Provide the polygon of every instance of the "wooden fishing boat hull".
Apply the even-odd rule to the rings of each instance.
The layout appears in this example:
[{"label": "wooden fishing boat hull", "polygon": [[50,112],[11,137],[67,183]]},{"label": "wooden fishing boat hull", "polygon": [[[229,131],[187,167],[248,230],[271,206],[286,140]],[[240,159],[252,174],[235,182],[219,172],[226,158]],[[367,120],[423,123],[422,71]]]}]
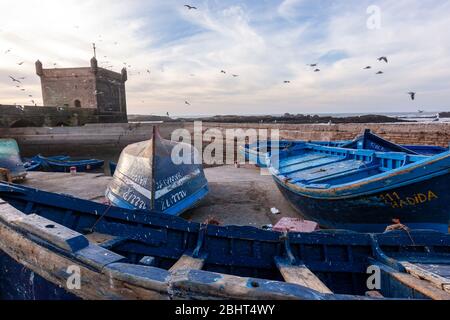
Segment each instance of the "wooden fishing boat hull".
[{"label": "wooden fishing boat hull", "polygon": [[449,226],[449,212],[448,205],[450,201],[449,186],[450,174],[446,174],[423,181],[398,188],[390,188],[371,194],[340,199],[331,199],[315,198],[303,195],[276,178],[274,179],[279,189],[299,213],[306,218],[318,222],[321,227],[333,229],[346,229],[361,232],[384,232],[388,226],[393,224],[393,219],[397,219],[411,229],[429,229],[447,233]]},{"label": "wooden fishing boat hull", "polygon": [[[347,232],[319,232],[308,234],[271,232],[249,227],[202,225],[169,215],[111,207],[103,204],[0,182],[0,197],[19,210],[0,204],[0,250],[20,265],[44,278],[52,286],[66,287],[70,275],[68,267],[78,266],[83,277],[81,289],[69,292],[83,299],[261,299],[363,299],[367,288],[367,268],[372,265],[380,268],[383,286],[380,290],[387,298],[417,298],[450,299],[450,295],[443,289],[406,273],[401,261],[450,264],[450,236],[435,232],[415,231],[409,233],[397,231],[378,235]],[[17,278],[17,288],[37,289],[26,284],[31,278]],[[11,283],[5,291],[16,290]],[[0,274],[0,288],[4,284]]]},{"label": "wooden fishing boat hull", "polygon": [[[152,139],[127,146],[122,152],[114,172],[113,179],[107,188],[106,195],[107,199],[114,205],[122,208],[129,209],[156,211],[171,215],[179,215],[193,207],[208,194],[208,183],[205,176],[198,151],[190,144],[166,140],[161,137],[156,127],[154,127]],[[180,154],[182,149],[184,158],[175,159],[176,155]]]}]

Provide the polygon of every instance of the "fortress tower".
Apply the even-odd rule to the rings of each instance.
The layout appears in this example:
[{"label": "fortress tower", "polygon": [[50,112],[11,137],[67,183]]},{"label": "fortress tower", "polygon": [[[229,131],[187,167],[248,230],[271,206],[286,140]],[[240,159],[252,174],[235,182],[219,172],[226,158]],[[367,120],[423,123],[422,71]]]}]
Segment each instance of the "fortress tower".
[{"label": "fortress tower", "polygon": [[122,114],[126,118],[126,100],[125,83],[127,80],[127,71],[124,67],[120,73],[118,73],[99,67],[95,57],[90,60],[90,67],[70,68],[62,68],[44,69],[42,63],[38,60],[36,63],[36,73],[40,77],[41,81],[43,100],[44,106],[71,107],[97,109],[97,114],[114,115]]}]

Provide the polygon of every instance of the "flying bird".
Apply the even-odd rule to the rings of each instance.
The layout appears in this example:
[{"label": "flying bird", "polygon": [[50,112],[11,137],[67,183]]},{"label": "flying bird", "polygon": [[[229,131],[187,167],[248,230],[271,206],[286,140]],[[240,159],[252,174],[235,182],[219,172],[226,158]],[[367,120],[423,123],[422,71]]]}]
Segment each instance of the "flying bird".
[{"label": "flying bird", "polygon": [[411,99],[414,100],[415,100],[415,97],[416,93],[414,92],[409,92],[406,94],[410,95]]},{"label": "flying bird", "polygon": [[383,56],[381,57],[380,58],[379,56],[378,61],[382,62],[380,61],[386,61],[384,62],[388,63],[388,61],[387,57]]},{"label": "flying bird", "polygon": [[20,62],[17,64],[20,66],[24,64],[24,61]]},{"label": "flying bird", "polygon": [[169,112],[166,112],[167,117],[169,117]]},{"label": "flying bird", "polygon": [[318,69],[315,69],[314,72],[320,72],[322,70]]},{"label": "flying bird", "polygon": [[226,74],[226,71],[223,70],[219,71],[224,74]]},{"label": "flying bird", "polygon": [[148,74],[151,74],[151,71],[148,69],[146,70]]},{"label": "flying bird", "polygon": [[185,101],[186,106],[187,105],[192,105],[187,101]]},{"label": "flying bird", "polygon": [[196,10],[198,9],[194,6],[191,6],[186,4],[186,5],[183,6],[185,7],[189,10],[193,10],[192,9]]},{"label": "flying bird", "polygon": [[234,77],[239,77],[239,75],[235,74],[231,75]]},{"label": "flying bird", "polygon": [[310,67],[315,67],[319,64],[316,63],[312,63],[314,64],[309,64]]},{"label": "flying bird", "polygon": [[284,81],[285,85],[286,84],[292,83],[289,81]]},{"label": "flying bird", "polygon": [[380,75],[385,73],[381,71],[379,71],[375,74]]},{"label": "flying bird", "polygon": [[11,49],[9,49],[5,51],[5,54],[9,54],[7,53],[11,52]]},{"label": "flying bird", "polygon": [[10,75],[9,78],[14,82],[20,83],[22,82],[16,79]]},{"label": "flying bird", "polygon": [[367,66],[363,69],[371,69],[372,67],[371,66]]}]

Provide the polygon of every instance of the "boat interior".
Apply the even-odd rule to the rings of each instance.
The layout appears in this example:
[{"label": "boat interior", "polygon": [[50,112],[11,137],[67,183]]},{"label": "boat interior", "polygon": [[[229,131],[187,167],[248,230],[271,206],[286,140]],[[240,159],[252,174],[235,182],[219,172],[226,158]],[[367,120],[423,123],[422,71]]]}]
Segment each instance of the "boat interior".
[{"label": "boat interior", "polygon": [[[345,294],[364,296],[367,291],[367,268],[374,265],[381,270],[382,281],[385,281],[381,294],[385,297],[424,298],[430,297],[423,289],[424,283],[405,273],[405,263],[419,265],[425,271],[438,263],[446,273],[450,264],[450,239],[448,235],[429,231],[413,232],[396,231],[378,235],[363,234],[346,231],[321,231],[308,234],[271,232],[249,227],[202,225],[176,217],[139,211],[126,210],[67,196],[2,183],[2,198],[26,215],[20,219],[20,228],[25,232],[41,238],[40,242],[52,246],[51,241],[66,234],[80,233],[99,249],[88,251],[89,256],[100,255],[106,250],[125,258],[123,262],[133,265],[154,267],[172,271],[184,265],[196,269],[234,276],[251,278],[256,288],[261,281],[272,280],[298,284],[326,293]],[[48,231],[55,234],[49,237]]]},{"label": "boat interior", "polygon": [[399,152],[379,152],[371,150],[361,149],[348,149],[344,148],[323,146],[307,143],[303,143],[288,149],[280,151],[279,156],[272,156],[271,161],[272,170],[282,179],[291,183],[301,184],[313,188],[329,188],[334,185],[338,185],[365,179],[421,161],[429,159],[429,156],[419,155],[415,155]]}]

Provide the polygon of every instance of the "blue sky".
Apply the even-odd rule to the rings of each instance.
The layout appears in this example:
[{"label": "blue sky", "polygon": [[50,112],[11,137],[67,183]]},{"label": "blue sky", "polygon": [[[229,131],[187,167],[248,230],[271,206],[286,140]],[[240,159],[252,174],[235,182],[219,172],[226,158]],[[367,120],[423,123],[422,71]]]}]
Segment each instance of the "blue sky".
[{"label": "blue sky", "polygon": [[[118,72],[125,64],[131,65],[127,91],[129,113],[186,115],[211,114],[244,114],[366,112],[414,111],[421,109],[429,111],[450,110],[450,1],[442,0],[421,1],[417,0],[380,1],[284,0],[236,1],[215,0],[167,1],[139,0],[124,1],[106,0],[1,0],[0,8],[0,103],[31,104],[30,100],[41,103],[39,78],[34,74],[34,61],[40,59],[46,67],[86,66],[92,54],[91,43],[96,42],[100,63]],[[366,12],[372,4],[380,9],[380,29],[368,29],[367,20],[372,16]],[[13,85],[8,75],[25,78],[23,91]],[[409,91],[417,91],[417,100],[413,102],[407,98]],[[383,55],[389,56],[389,64],[378,62],[376,58]],[[313,72],[308,63],[319,63],[320,72]],[[186,3],[196,6],[198,10],[187,10]],[[374,75],[379,69],[385,73],[380,76]],[[373,66],[371,70],[362,70],[367,65]],[[184,105],[187,99],[192,106]]]}]

